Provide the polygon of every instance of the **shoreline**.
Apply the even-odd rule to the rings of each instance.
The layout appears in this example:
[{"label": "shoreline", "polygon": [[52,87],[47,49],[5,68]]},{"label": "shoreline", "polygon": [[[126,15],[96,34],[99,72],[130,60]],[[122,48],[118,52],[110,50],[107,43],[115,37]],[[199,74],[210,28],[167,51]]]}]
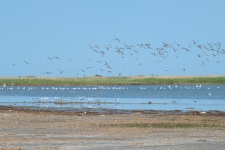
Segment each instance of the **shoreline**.
[{"label": "shoreline", "polygon": [[147,114],[166,115],[188,115],[205,116],[203,115],[210,116],[224,116],[225,118],[225,111],[216,110],[202,111],[193,110],[189,111],[173,110],[127,110],[107,109],[98,109],[84,108],[80,108],[66,109],[68,108],[60,109],[52,107],[48,108],[43,107],[25,106],[8,106],[0,105],[0,111],[11,111],[24,112],[29,113],[29,112],[33,113],[40,112],[46,112],[54,114],[69,115],[111,115],[115,114],[119,115],[128,114],[136,114],[134,113]]}]

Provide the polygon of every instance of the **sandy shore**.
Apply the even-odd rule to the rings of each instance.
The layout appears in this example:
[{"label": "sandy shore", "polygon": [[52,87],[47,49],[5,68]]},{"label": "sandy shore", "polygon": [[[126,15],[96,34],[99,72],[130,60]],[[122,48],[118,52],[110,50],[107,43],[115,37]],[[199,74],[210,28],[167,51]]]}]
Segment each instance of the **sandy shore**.
[{"label": "sandy shore", "polygon": [[224,149],[225,145],[225,117],[224,113],[184,113],[148,112],[135,112],[127,114],[123,113],[94,113],[53,111],[41,110],[31,110],[12,107],[0,107],[0,150],[18,149],[23,150],[28,150],[37,149],[44,150],[57,149],[61,150],[70,149],[132,149]]}]

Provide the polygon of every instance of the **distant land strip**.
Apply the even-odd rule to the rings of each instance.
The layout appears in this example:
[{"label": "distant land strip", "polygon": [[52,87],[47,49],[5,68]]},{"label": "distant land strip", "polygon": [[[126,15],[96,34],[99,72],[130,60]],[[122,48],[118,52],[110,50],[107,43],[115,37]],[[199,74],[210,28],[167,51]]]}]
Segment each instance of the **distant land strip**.
[{"label": "distant land strip", "polygon": [[139,76],[117,77],[104,77],[100,76],[84,77],[48,77],[26,76],[20,77],[22,76],[18,77],[0,77],[0,86],[76,86],[85,85],[89,86],[94,85],[152,85],[173,84],[225,84],[225,76],[154,76],[156,77],[150,76]]}]

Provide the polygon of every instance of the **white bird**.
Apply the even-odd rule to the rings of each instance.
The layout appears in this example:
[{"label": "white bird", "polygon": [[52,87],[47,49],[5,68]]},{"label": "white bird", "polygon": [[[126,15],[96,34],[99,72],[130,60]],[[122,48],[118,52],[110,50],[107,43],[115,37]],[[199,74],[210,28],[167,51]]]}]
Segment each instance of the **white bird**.
[{"label": "white bird", "polygon": [[200,113],[202,114],[206,114],[206,112],[204,111],[202,112]]}]

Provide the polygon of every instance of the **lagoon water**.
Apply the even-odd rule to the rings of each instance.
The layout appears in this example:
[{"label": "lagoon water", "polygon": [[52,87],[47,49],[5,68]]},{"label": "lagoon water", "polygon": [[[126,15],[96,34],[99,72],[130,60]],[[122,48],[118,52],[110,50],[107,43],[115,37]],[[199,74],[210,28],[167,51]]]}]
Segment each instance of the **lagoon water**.
[{"label": "lagoon water", "polygon": [[225,84],[198,84],[196,85],[192,84],[186,85],[151,85],[141,86],[137,85],[123,86],[0,86],[0,105],[5,106],[32,106],[44,108],[67,109],[85,108],[96,109],[105,109],[128,110],[175,110],[188,111],[192,110],[201,111],[217,110],[221,111],[225,111]]}]

